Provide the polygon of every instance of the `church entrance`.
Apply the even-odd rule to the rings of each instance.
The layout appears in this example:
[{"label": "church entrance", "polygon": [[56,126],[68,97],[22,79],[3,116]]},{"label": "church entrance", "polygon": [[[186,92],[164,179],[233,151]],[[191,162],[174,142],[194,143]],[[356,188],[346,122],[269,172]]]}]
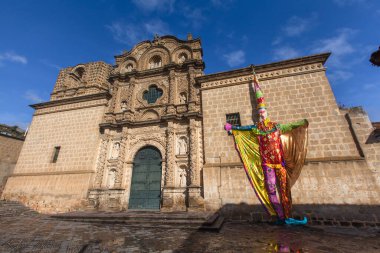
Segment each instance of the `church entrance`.
[{"label": "church entrance", "polygon": [[162,160],[160,152],[154,147],[149,146],[139,150],[134,159],[133,165],[132,180],[130,194],[129,205],[129,209],[160,209],[161,189],[161,182],[162,170],[161,166]]}]

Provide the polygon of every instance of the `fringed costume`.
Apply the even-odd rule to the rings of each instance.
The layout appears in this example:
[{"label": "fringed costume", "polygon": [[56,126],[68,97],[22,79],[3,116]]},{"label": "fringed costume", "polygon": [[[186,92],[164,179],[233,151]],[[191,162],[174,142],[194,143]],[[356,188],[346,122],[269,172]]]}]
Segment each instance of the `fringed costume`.
[{"label": "fringed costume", "polygon": [[293,123],[285,124],[281,124],[270,121],[267,115],[263,94],[255,78],[253,84],[258,106],[260,118],[260,122],[256,125],[244,126],[233,126],[227,123],[225,129],[233,134],[237,150],[244,165],[245,170],[249,180],[256,194],[268,213],[272,216],[277,216],[279,220],[287,223],[298,224],[304,224],[307,220],[298,221],[291,218],[292,201],[291,198],[291,188],[299,176],[306,156],[307,144],[307,133],[308,121],[304,119]]}]

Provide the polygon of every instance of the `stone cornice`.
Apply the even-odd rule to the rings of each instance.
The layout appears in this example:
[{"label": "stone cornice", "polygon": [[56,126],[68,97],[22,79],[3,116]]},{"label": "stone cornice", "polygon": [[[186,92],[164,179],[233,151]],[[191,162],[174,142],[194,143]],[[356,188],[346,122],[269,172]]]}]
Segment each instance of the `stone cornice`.
[{"label": "stone cornice", "polygon": [[193,66],[194,68],[204,70],[205,66],[204,62],[200,60],[189,60],[184,62],[184,64],[180,64],[172,63],[166,65],[162,67],[152,69],[148,69],[140,71],[134,70],[133,71],[121,74],[119,73],[112,73],[110,77],[111,81],[116,79],[121,80],[126,80],[132,77],[134,77],[137,79],[149,77],[160,76],[164,73],[165,74],[166,74],[171,70],[181,71],[186,72],[190,66]]},{"label": "stone cornice", "polygon": [[256,66],[252,65],[248,67],[229,71],[206,75],[196,78],[197,83],[202,84],[202,89],[211,88],[217,86],[222,86],[229,85],[233,83],[237,83],[246,82],[252,79],[252,74],[254,70],[260,80],[272,79],[280,77],[325,70],[323,65],[329,57],[330,53],[320,54],[314,55],[293,59]]},{"label": "stone cornice", "polygon": [[[365,161],[365,158],[357,156],[348,156],[346,157],[332,157],[312,158],[307,158],[305,161],[305,165],[309,164],[310,163],[317,163],[336,162],[350,162],[361,161]],[[236,163],[206,163],[202,166],[205,168],[210,167],[242,167],[244,163],[238,162],[234,162]]]},{"label": "stone cornice", "polygon": [[112,95],[108,92],[103,92],[101,93],[93,94],[69,98],[65,99],[50,101],[47,102],[30,105],[32,108],[37,109],[35,110],[40,109],[52,107],[61,105],[65,105],[75,103],[83,102],[93,100],[104,99],[110,99]]},{"label": "stone cornice", "polygon": [[32,176],[42,176],[55,175],[59,175],[78,174],[86,174],[95,173],[95,171],[91,170],[78,170],[74,171],[63,171],[45,172],[39,172],[21,173],[15,173],[8,176],[11,177],[15,177]]}]

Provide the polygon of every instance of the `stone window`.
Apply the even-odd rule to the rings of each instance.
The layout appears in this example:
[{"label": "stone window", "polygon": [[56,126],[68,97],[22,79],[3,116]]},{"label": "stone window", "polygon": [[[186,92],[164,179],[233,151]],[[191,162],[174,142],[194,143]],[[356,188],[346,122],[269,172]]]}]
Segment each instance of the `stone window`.
[{"label": "stone window", "polygon": [[157,68],[162,66],[162,60],[160,56],[156,55],[152,57],[149,62],[149,69]]},{"label": "stone window", "polygon": [[85,71],[83,67],[79,67],[75,69],[74,74],[77,78],[79,80],[81,80],[83,77]]},{"label": "stone window", "polygon": [[231,114],[226,114],[226,122],[234,126],[241,126],[240,115],[239,113],[233,113]]},{"label": "stone window", "polygon": [[152,104],[156,102],[158,98],[159,98],[163,95],[163,91],[156,86],[157,85],[151,85],[148,90],[143,92],[143,99],[147,101],[149,103],[147,104]]},{"label": "stone window", "polygon": [[60,146],[56,146],[55,148],[54,146],[54,151],[53,156],[51,161],[52,163],[56,163],[58,158],[61,147]]}]

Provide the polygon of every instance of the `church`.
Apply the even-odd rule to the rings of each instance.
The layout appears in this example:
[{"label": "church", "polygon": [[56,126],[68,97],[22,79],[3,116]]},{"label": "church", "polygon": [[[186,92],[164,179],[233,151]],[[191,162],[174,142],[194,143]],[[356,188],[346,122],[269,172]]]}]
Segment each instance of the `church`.
[{"label": "church", "polygon": [[141,41],[130,50],[116,56],[114,66],[101,61],[80,64],[62,69],[59,73],[49,101],[32,105],[35,110],[30,127],[13,174],[8,177],[1,199],[19,201],[33,209],[47,213],[68,212],[78,210],[152,210],[164,212],[181,211],[215,211],[225,208],[245,213],[251,207],[260,205],[246,177],[242,163],[235,149],[233,138],[222,128],[226,122],[236,125],[249,125],[258,121],[255,98],[251,83],[255,72],[264,93],[270,118],[278,123],[305,119],[309,120],[308,148],[304,166],[300,176],[292,189],[293,204],[298,205],[322,205],[326,206],[377,205],[380,197],[380,141],[367,142],[374,129],[366,113],[359,108],[339,108],[326,75],[325,63],[331,53],[324,53],[205,75],[201,40],[188,35],[184,41],[173,36],[155,36],[152,41]]}]

